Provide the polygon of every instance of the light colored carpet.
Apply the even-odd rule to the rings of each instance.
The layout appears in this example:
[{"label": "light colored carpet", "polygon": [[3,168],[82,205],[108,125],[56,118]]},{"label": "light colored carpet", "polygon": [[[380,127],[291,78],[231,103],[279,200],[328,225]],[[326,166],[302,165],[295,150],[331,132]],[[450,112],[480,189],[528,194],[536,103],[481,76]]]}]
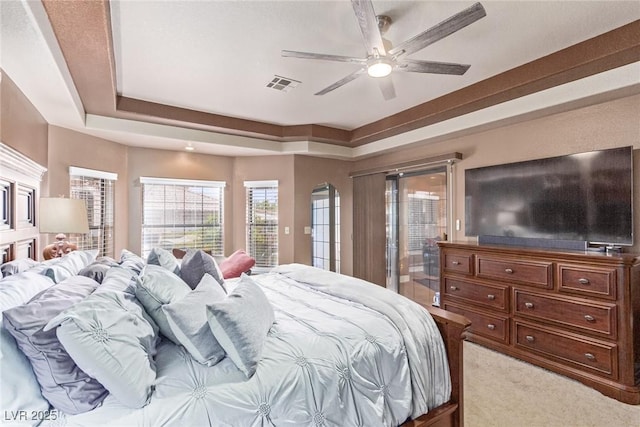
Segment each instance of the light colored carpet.
[{"label": "light colored carpet", "polygon": [[640,405],[626,405],[606,396],[578,382],[472,343],[464,342],[464,411],[466,427],[640,427]]}]

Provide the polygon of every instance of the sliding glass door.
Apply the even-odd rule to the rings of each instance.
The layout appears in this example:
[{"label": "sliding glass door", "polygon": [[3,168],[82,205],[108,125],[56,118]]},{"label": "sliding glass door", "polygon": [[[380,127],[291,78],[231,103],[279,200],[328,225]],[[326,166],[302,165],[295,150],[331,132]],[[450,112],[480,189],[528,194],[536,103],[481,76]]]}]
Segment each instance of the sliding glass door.
[{"label": "sliding glass door", "polygon": [[386,190],[387,218],[387,287],[423,304],[432,304],[435,295],[439,290],[439,253],[437,242],[447,238],[447,214],[448,210],[447,195],[447,166],[425,171],[392,175],[388,177]]}]

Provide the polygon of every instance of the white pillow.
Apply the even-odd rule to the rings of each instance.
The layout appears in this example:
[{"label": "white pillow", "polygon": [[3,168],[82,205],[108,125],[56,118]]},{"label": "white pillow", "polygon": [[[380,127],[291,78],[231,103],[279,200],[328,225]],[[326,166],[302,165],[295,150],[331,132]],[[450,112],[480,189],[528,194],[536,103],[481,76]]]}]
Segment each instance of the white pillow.
[{"label": "white pillow", "polygon": [[159,327],[161,333],[176,344],[180,345],[180,342],[173,332],[167,321],[166,314],[162,311],[162,306],[180,300],[186,296],[191,292],[191,288],[179,277],[170,271],[158,265],[146,265],[141,275],[140,282],[135,290],[137,298],[142,304],[147,312]]},{"label": "white pillow", "polygon": [[[48,410],[49,404],[42,395],[30,363],[23,353],[18,349],[16,341],[2,325],[2,316],[0,316],[0,407],[5,413],[0,416],[8,416],[12,413],[17,414],[23,413],[30,414]],[[26,303],[38,294],[52,286],[54,282],[49,278],[40,274],[31,272],[25,272],[9,276],[0,281],[0,312]],[[36,420],[27,420],[27,425],[35,425],[40,422]]]},{"label": "white pillow", "polygon": [[[121,268],[113,267],[106,275],[101,286],[91,295],[55,317],[45,326],[44,331],[57,327],[56,333],[59,340],[80,369],[99,382],[122,404],[131,408],[140,408],[147,404],[151,396],[156,375],[153,357],[156,351],[157,335],[153,325],[146,319],[144,310],[131,293],[114,289],[122,288],[121,280],[126,279]],[[109,282],[118,281],[116,286]]]},{"label": "white pillow", "polygon": [[42,273],[52,279],[57,283],[77,274],[82,269],[92,263],[96,258],[99,250],[75,250],[59,258],[55,258],[55,261],[48,266]]},{"label": "white pillow", "polygon": [[215,278],[206,272],[197,287],[182,299],[162,307],[170,327],[180,343],[191,355],[198,362],[212,366],[224,358],[225,352],[214,337],[208,324],[206,312],[206,305],[227,298],[225,293]]},{"label": "white pillow", "polygon": [[234,364],[249,378],[254,374],[262,355],[262,350],[269,330],[274,321],[274,312],[272,306],[259,285],[248,276],[243,274],[236,288],[230,293],[226,299],[207,304],[207,319],[213,334]]}]

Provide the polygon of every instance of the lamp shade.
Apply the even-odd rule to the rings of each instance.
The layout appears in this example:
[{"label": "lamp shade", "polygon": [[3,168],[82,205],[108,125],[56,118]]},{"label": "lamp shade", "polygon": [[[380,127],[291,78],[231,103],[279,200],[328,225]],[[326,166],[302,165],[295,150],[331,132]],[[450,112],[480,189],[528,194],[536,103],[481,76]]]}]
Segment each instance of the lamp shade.
[{"label": "lamp shade", "polygon": [[85,201],[80,199],[60,198],[42,198],[38,201],[40,205],[39,210],[39,229],[40,233],[79,233],[84,234],[89,232],[87,211]]}]

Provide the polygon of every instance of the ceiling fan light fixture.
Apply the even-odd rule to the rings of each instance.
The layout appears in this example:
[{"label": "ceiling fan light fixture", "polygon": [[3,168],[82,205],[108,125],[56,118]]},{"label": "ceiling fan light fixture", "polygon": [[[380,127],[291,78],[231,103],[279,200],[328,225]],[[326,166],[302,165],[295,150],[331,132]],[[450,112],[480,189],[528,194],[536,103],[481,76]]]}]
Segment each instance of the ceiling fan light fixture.
[{"label": "ceiling fan light fixture", "polygon": [[367,67],[367,72],[369,76],[374,77],[385,77],[389,75],[392,71],[393,67],[391,63],[384,58],[378,58],[372,60],[368,62]]}]

